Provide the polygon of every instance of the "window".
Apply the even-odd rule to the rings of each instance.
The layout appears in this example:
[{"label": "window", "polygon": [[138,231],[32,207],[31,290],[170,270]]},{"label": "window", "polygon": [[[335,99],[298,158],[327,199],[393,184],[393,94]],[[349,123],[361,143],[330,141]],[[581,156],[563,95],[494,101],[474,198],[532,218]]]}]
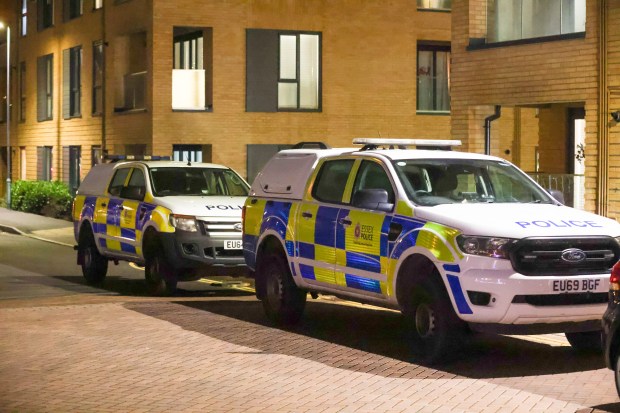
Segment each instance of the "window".
[{"label": "window", "polygon": [[20,62],[19,69],[19,93],[20,97],[19,106],[19,118],[20,122],[25,122],[26,118],[26,62]]},{"label": "window", "polygon": [[81,159],[81,146],[65,146],[63,149],[62,170],[63,180],[68,186],[70,191],[74,195],[79,187],[80,181]]},{"label": "window", "polygon": [[20,162],[19,175],[21,180],[26,180],[27,178],[27,154],[26,147],[20,147]]},{"label": "window", "polygon": [[450,68],[450,47],[447,45],[438,45],[418,44],[417,61],[417,112],[441,112],[448,113],[450,110],[450,95],[449,90]]},{"label": "window", "polygon": [[52,146],[38,146],[37,149],[37,180],[48,181],[52,179]]},{"label": "window", "polygon": [[83,0],[64,0],[63,8],[64,18],[65,21],[73,19],[78,17],[83,14]]},{"label": "window", "polygon": [[452,1],[450,0],[417,0],[417,7],[420,9],[427,9],[446,10],[450,10]]},{"label": "window", "polygon": [[103,84],[104,62],[104,46],[102,41],[93,42],[93,60],[92,65],[93,69],[92,78],[93,82],[92,87],[92,115],[101,115],[103,110]]},{"label": "window", "polygon": [[212,28],[174,27],[173,34],[173,62],[172,85],[172,108],[178,110],[203,110],[212,108]]},{"label": "window", "polygon": [[113,48],[114,52],[113,60],[115,69],[113,78],[106,78],[106,85],[108,80],[111,80],[111,84],[114,90],[114,112],[139,111],[146,109],[147,88],[147,39],[146,32],[139,32],[122,36],[118,36],[113,40],[114,44]]},{"label": "window", "polygon": [[125,155],[134,155],[141,156],[146,155],[146,145],[144,144],[126,144],[124,145],[125,151]]},{"label": "window", "polygon": [[22,0],[21,3],[21,11],[20,28],[20,32],[21,36],[26,36],[27,34],[28,8],[27,2],[28,4],[28,0]]},{"label": "window", "polygon": [[123,169],[118,169],[115,173],[109,186],[108,191],[111,195],[115,196],[119,196],[122,188],[131,169],[132,168],[121,168]]},{"label": "window", "polygon": [[272,157],[274,155],[280,151],[285,149],[289,149],[294,145],[286,144],[248,144],[247,149],[246,158],[247,162],[246,166],[248,182],[252,182],[258,174]]},{"label": "window", "polygon": [[43,30],[47,28],[52,27],[54,23],[53,19],[54,9],[54,0],[37,0],[37,26],[39,31]]},{"label": "window", "polygon": [[103,0],[94,0],[93,8],[96,9],[101,9],[103,6]]},{"label": "window", "polygon": [[100,145],[93,145],[91,148],[91,167],[95,165],[100,164],[102,160],[102,149]]},{"label": "window", "polygon": [[53,117],[53,54],[49,54],[49,55],[38,57],[37,62],[37,120],[40,121],[51,120]]},{"label": "window", "polygon": [[353,193],[357,192],[358,190],[369,189],[385,189],[388,195],[388,203],[394,203],[394,191],[392,185],[388,176],[384,169],[376,162],[364,160],[361,164],[355,181]]},{"label": "window", "polygon": [[82,50],[81,46],[77,46],[72,48],[63,50],[63,118],[67,119],[81,116],[81,72]]},{"label": "window", "polygon": [[353,159],[326,161],[321,168],[318,174],[317,179],[312,192],[313,197],[322,202],[341,203],[344,193],[349,174],[352,168],[354,161]]},{"label": "window", "polygon": [[586,10],[586,0],[488,0],[487,7],[487,42],[499,42],[585,32]]},{"label": "window", "polygon": [[321,111],[321,34],[314,32],[295,32],[255,29],[247,29],[246,34],[246,112],[307,111]]},{"label": "window", "polygon": [[211,162],[212,158],[212,148],[210,144],[206,145],[173,145],[173,161],[192,162]]}]

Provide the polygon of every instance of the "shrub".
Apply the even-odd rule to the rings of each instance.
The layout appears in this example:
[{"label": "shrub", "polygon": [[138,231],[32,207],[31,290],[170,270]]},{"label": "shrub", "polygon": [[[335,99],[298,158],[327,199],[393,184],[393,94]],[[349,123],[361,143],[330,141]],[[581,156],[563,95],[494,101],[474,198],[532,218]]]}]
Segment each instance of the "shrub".
[{"label": "shrub", "polygon": [[72,198],[68,186],[64,183],[57,181],[17,181],[12,184],[11,197],[11,208],[15,210],[66,219],[70,217],[71,211]]}]

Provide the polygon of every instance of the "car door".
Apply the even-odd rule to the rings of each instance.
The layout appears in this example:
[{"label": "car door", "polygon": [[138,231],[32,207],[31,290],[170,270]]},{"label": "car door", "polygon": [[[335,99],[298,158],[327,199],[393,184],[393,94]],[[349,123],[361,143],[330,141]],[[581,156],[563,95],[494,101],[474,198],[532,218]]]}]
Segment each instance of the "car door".
[{"label": "car door", "polygon": [[133,167],[126,183],[121,190],[120,195],[122,203],[119,209],[119,214],[118,223],[119,227],[118,236],[119,247],[122,255],[134,258],[139,255],[137,240],[137,231],[141,228],[137,228],[138,219],[146,191],[145,174],[139,167]]},{"label": "car door", "polygon": [[354,163],[353,159],[325,160],[318,168],[318,172],[312,188],[312,192],[303,199],[298,212],[297,227],[298,240],[297,247],[297,270],[305,283],[319,285],[323,287],[335,287],[339,285],[343,286],[343,282],[339,283],[335,276],[334,268],[336,261],[336,225],[350,173]]},{"label": "car door", "polygon": [[122,205],[122,200],[120,197],[120,193],[128,178],[131,171],[130,167],[122,167],[116,169],[108,187],[107,196],[98,197],[93,218],[93,230],[96,241],[102,251],[109,255],[115,255],[120,249],[118,234],[120,231],[120,226],[119,222],[120,216],[120,209]]},{"label": "car door", "polygon": [[[359,208],[352,205],[348,208],[341,208],[336,222],[336,256],[335,271],[336,277],[344,279],[348,291],[356,295],[383,296],[387,294],[388,240],[392,213],[377,209],[371,209]],[[382,164],[376,160],[361,160],[352,188],[352,197],[358,191],[369,189],[386,190],[388,197],[388,204],[394,205],[394,186]]]}]

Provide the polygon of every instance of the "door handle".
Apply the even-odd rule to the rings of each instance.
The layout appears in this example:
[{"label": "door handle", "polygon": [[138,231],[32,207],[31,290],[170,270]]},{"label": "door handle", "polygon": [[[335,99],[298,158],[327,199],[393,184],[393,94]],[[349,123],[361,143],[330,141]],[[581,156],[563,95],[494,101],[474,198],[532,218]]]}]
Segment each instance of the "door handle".
[{"label": "door handle", "polygon": [[339,224],[343,225],[344,226],[348,226],[352,225],[352,221],[348,218],[342,218],[338,220]]},{"label": "door handle", "polygon": [[309,212],[302,212],[302,217],[306,219],[308,219],[312,218],[313,214]]},{"label": "door handle", "polygon": [[402,231],[402,225],[394,223],[391,223],[389,227],[388,238],[389,241],[395,241],[400,235]]},{"label": "door handle", "polygon": [[100,204],[100,206],[105,207],[107,206],[107,203],[104,202]]},{"label": "door handle", "polygon": [[257,198],[252,198],[254,199],[251,199],[250,203],[253,205],[257,203],[258,199],[257,201]]}]

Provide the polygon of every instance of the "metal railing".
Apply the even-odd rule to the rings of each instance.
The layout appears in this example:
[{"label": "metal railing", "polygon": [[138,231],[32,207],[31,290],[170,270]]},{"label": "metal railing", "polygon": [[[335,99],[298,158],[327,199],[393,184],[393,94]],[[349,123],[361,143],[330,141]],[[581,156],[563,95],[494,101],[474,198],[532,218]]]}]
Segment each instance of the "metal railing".
[{"label": "metal railing", "polygon": [[585,175],[565,174],[533,173],[527,174],[534,179],[539,185],[548,190],[558,190],[563,194],[566,205],[581,209],[584,207]]}]

